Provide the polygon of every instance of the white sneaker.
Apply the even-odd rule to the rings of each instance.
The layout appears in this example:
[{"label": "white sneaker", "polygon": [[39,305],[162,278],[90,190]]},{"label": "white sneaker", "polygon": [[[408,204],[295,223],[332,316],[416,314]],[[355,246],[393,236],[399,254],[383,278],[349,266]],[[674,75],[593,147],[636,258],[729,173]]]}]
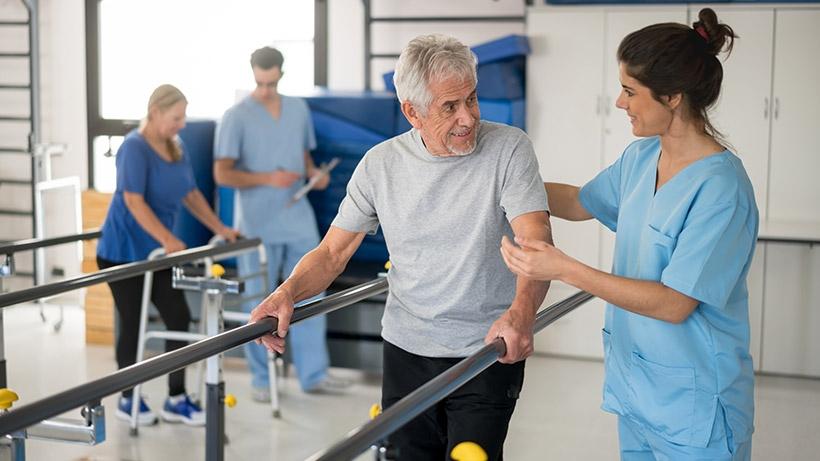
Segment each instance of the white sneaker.
[{"label": "white sneaker", "polygon": [[260,403],[271,403],[271,393],[269,387],[253,387],[251,396],[253,401]]},{"label": "white sneaker", "polygon": [[354,383],[350,380],[329,375],[328,375],[326,377],[313,387],[305,390],[306,393],[313,394],[340,394],[345,392]]}]

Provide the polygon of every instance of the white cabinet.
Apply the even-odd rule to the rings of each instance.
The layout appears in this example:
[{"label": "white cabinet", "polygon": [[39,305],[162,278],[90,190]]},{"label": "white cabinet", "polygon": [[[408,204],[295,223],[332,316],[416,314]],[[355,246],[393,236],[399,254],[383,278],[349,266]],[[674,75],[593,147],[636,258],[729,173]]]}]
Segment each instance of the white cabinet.
[{"label": "white cabinet", "polygon": [[789,243],[766,243],[763,300],[763,319],[762,352],[760,371],[793,375],[820,376],[820,292],[820,246]]},{"label": "white cabinet", "polygon": [[[775,9],[775,37],[772,120],[768,219],[776,221],[820,221],[820,182],[816,179],[820,168],[820,94],[818,87],[820,77],[820,10],[783,10]],[[820,309],[820,304],[815,304],[816,309]]]}]

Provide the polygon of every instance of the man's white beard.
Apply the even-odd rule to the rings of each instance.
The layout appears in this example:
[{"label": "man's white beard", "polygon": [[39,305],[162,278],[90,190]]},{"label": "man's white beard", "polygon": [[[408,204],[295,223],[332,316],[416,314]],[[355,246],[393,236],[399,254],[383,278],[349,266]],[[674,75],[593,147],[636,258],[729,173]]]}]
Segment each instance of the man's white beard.
[{"label": "man's white beard", "polygon": [[460,150],[451,144],[447,143],[445,147],[452,156],[466,156],[471,154],[474,152],[477,145],[478,131],[480,125],[477,122],[473,128],[474,132],[473,142],[464,150]]}]

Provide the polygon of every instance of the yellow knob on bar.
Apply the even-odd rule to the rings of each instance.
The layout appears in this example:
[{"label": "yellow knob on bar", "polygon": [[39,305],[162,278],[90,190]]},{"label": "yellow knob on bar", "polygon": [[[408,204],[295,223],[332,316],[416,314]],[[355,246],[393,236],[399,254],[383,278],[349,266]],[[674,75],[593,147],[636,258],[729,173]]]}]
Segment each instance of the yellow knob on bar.
[{"label": "yellow knob on bar", "polygon": [[11,390],[3,387],[0,391],[0,410],[6,410],[12,407],[13,402],[19,400],[19,396],[15,392]]},{"label": "yellow knob on bar", "polygon": [[451,458],[456,461],[487,461],[488,457],[485,451],[477,443],[466,441],[468,442],[462,442],[455,446],[451,452]]},{"label": "yellow knob on bar", "polygon": [[236,397],[232,394],[226,394],[224,401],[225,405],[229,407],[229,408],[233,408],[236,404],[237,402]]},{"label": "yellow knob on bar", "polygon": [[370,409],[369,412],[369,416],[371,420],[375,419],[377,416],[381,414],[381,406],[378,404],[373,404]]},{"label": "yellow knob on bar", "polygon": [[385,263],[384,268],[387,270],[389,270],[392,266],[391,262],[389,260]]},{"label": "yellow knob on bar", "polygon": [[213,264],[211,268],[211,274],[213,277],[220,278],[225,274],[225,270],[223,266],[219,264]]}]

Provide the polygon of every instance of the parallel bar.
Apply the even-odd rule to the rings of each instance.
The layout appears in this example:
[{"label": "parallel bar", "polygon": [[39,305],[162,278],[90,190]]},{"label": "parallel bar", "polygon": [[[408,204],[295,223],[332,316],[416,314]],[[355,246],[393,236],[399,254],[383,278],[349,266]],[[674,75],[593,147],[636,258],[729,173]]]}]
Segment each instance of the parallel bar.
[{"label": "parallel bar", "polygon": [[[0,245],[0,255],[5,254],[12,254],[18,252],[78,241],[94,239],[101,237],[101,230],[97,228],[82,233],[62,236],[39,239],[34,238],[21,240]],[[6,181],[0,179],[0,183]]]},{"label": "parallel bar", "polygon": [[[138,384],[169,373],[206,358],[224,352],[277,330],[277,320],[271,317],[243,326],[130,366],[105,377],[67,390],[0,415],[0,434],[9,434],[88,403],[132,387]],[[324,314],[357,302],[387,290],[388,286],[386,278],[381,278],[305,304],[294,311],[291,324],[296,323],[312,316]],[[260,241],[255,239],[245,242],[254,242],[252,246],[258,245]]]},{"label": "parallel bar", "polygon": [[29,25],[29,21],[25,20],[20,20],[18,21],[0,21],[0,26],[25,26]]},{"label": "parallel bar", "polygon": [[25,52],[3,52],[1,53],[0,54],[0,58],[5,57],[15,58],[20,57],[26,57],[26,58],[30,56],[29,53]]},{"label": "parallel bar", "polygon": [[29,122],[31,121],[30,117],[26,116],[0,116],[0,121],[22,121]]},{"label": "parallel bar", "polygon": [[148,271],[156,271],[166,269],[182,263],[185,263],[212,256],[219,255],[257,246],[262,242],[259,238],[243,239],[235,242],[222,245],[207,245],[186,250],[153,260],[141,262],[136,262],[115,266],[92,273],[61,281],[32,287],[0,295],[0,308],[59,294],[99,283],[116,281],[140,275]]},{"label": "parallel bar", "polygon": [[[332,461],[352,459],[400,428],[492,365],[507,350],[503,340],[499,338],[487,345],[471,356],[466,358],[393,405],[372,421],[350,432],[347,438],[327,449],[319,452],[307,459],[311,461]],[[542,329],[559,318],[593,297],[585,292],[579,292],[549,307],[538,314],[534,327],[534,334]]]},{"label": "parallel bar", "polygon": [[415,17],[411,16],[406,16],[402,17],[370,17],[371,22],[521,22],[525,20],[525,16],[467,16],[449,17],[429,16],[431,17],[419,16]]},{"label": "parallel bar", "polygon": [[371,53],[370,57],[374,59],[383,58],[395,58],[397,59],[400,55],[401,54],[395,53]]},{"label": "parallel bar", "polygon": [[0,84],[0,89],[5,90],[26,90],[31,88],[32,87],[28,84]]}]

